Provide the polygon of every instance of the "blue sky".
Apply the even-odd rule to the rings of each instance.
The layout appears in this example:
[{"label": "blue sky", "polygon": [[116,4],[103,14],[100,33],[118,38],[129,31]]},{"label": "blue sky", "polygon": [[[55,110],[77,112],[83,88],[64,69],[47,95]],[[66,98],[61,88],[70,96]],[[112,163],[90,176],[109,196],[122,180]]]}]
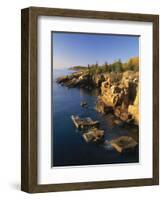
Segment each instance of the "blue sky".
[{"label": "blue sky", "polygon": [[53,37],[52,35],[53,41],[53,68],[67,68],[78,65],[86,66],[89,64],[95,64],[97,61],[99,64],[103,64],[105,62],[111,63],[120,58],[122,62],[126,61],[130,58],[135,56],[139,56],[139,36],[111,35],[96,34],[76,33],[71,33],[53,32]]}]

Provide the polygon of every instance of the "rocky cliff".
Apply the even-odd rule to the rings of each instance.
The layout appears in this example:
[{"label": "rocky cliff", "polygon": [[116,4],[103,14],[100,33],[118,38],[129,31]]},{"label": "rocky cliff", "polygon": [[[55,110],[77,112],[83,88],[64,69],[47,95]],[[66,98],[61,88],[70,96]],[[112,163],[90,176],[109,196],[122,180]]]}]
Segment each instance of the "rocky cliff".
[{"label": "rocky cliff", "polygon": [[127,72],[121,73],[110,73],[104,82],[102,82],[101,87],[101,94],[98,98],[98,102],[95,109],[104,114],[106,114],[110,112],[113,112],[115,116],[122,120],[122,121],[129,122],[133,122],[138,125],[139,119],[138,114],[139,98],[139,94],[138,96],[139,91],[138,86],[139,76],[138,72],[128,71]]}]

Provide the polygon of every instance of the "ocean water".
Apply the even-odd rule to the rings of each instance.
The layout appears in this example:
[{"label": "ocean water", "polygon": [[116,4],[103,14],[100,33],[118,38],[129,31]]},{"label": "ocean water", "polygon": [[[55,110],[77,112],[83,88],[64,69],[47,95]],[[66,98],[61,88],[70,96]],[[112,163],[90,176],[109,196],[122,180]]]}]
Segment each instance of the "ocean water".
[{"label": "ocean water", "polygon": [[[97,100],[98,91],[87,91],[83,89],[75,88],[69,88],[60,85],[56,83],[56,78],[60,76],[65,75],[72,73],[72,70],[61,70],[55,69],[53,72],[52,100],[53,102],[53,117],[52,121],[53,125],[52,138],[53,138],[52,145],[52,166],[73,166],[92,165],[105,164],[124,163],[128,163],[139,162],[139,158],[138,147],[134,152],[130,152],[122,154],[118,153],[108,145],[97,144],[93,143],[86,143],[82,136],[82,133],[77,129],[75,127],[71,119],[71,115],[77,115],[81,117],[90,117],[95,120],[100,120],[100,128],[105,131],[105,139],[110,140],[119,136],[124,135],[130,135],[134,137],[138,137],[138,131],[135,127],[129,128],[121,128],[117,126],[113,126],[110,120],[109,116],[105,116],[95,111],[94,107]],[[87,101],[88,105],[88,108],[82,108],[80,105],[81,101]]]}]

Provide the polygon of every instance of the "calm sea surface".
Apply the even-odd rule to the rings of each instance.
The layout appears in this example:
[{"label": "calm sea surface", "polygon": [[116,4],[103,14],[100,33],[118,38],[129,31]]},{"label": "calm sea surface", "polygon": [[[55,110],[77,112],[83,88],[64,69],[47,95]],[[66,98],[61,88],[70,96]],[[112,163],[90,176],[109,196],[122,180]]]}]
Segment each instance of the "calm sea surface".
[{"label": "calm sea surface", "polygon": [[[71,119],[71,115],[77,115],[81,117],[90,117],[95,120],[99,120],[101,129],[105,130],[105,139],[109,140],[117,137],[123,135],[130,135],[134,137],[138,136],[138,130],[135,128],[122,128],[112,125],[108,116],[104,116],[94,110],[98,92],[96,91],[87,91],[82,89],[76,88],[68,88],[60,85],[55,82],[56,78],[60,76],[65,75],[72,73],[72,70],[59,70],[55,69],[53,72],[53,87],[52,91],[53,103],[53,143],[52,147],[53,151],[53,166],[68,166],[91,165],[102,164],[121,163],[125,163],[138,162],[138,149],[134,152],[120,154],[113,150],[110,146],[106,145],[102,145],[91,143],[86,143],[83,138],[81,132],[77,130],[73,124]],[[82,108],[80,105],[81,101],[87,101],[88,105],[88,108]]]}]

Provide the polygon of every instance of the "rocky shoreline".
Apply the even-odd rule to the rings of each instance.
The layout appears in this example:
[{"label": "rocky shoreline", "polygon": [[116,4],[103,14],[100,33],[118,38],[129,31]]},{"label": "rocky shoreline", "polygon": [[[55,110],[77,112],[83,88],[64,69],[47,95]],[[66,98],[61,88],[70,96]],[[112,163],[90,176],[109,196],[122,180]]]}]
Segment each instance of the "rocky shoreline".
[{"label": "rocky shoreline", "polygon": [[115,72],[107,73],[100,74],[90,75],[85,71],[78,71],[66,76],[59,77],[56,81],[57,83],[72,89],[74,87],[83,88],[89,90],[93,90],[94,88],[98,88],[100,92],[99,96],[97,97],[97,101],[95,109],[99,112],[106,115],[108,114],[112,114],[118,119],[117,123],[121,124],[123,123],[134,124],[138,126],[139,122],[139,116],[138,112],[139,104],[139,73],[132,71],[128,71],[120,73]]}]

